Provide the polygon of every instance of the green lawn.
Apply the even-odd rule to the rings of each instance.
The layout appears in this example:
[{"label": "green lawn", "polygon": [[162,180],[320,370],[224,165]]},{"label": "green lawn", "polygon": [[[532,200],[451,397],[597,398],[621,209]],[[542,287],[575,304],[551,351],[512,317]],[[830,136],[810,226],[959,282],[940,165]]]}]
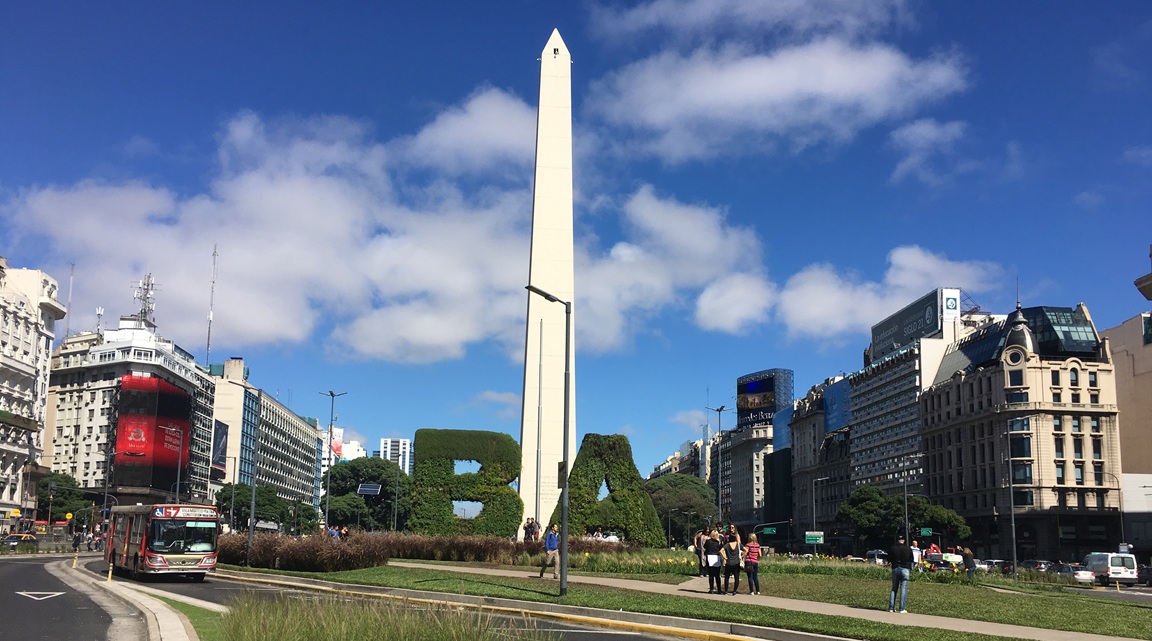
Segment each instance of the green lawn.
[{"label": "green lawn", "polygon": [[[470,575],[434,569],[383,567],[325,574],[300,574],[314,578],[340,582],[502,598],[737,622],[879,641],[924,641],[924,629],[864,621],[846,617],[809,614],[752,605],[630,591],[572,582],[563,600],[556,593],[556,582],[535,579]],[[1092,596],[1090,592],[1067,593],[1054,589],[1020,593],[1006,593],[977,586],[916,581],[910,586],[909,607],[912,612],[1072,631],[1099,633],[1152,640],[1152,607]],[[762,594],[886,610],[889,581],[839,576],[795,574],[770,574],[762,577]],[[934,630],[931,638],[942,641],[990,639],[984,635]]]}]

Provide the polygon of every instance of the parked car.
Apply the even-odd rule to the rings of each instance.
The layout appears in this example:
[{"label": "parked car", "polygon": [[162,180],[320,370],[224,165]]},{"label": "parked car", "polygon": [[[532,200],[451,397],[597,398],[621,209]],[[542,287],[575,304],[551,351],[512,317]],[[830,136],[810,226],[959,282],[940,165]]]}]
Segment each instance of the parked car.
[{"label": "parked car", "polygon": [[1052,562],[1044,560],[1024,560],[1019,562],[1019,567],[1020,571],[1029,570],[1040,572],[1048,571],[1053,564]]},{"label": "parked car", "polygon": [[867,551],[865,556],[866,562],[882,565],[886,564],[888,555],[886,551],[876,549]]},{"label": "parked car", "polygon": [[1054,570],[1049,570],[1063,577],[1070,578],[1080,583],[1091,584],[1095,582],[1095,574],[1082,565],[1076,564],[1064,564],[1056,566]]},{"label": "parked car", "polygon": [[4,538],[4,544],[8,546],[10,550],[14,550],[19,546],[38,546],[38,540],[34,535],[28,534],[11,534]]},{"label": "parked car", "polygon": [[1138,583],[1142,583],[1149,587],[1152,587],[1152,566],[1144,565],[1140,565],[1138,568]]}]

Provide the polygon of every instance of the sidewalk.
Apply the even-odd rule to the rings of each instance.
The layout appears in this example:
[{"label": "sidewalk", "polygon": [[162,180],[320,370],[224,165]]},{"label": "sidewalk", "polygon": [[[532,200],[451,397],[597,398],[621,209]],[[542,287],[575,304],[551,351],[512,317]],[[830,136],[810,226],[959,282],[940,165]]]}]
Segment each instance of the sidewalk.
[{"label": "sidewalk", "polygon": [[[638,630],[699,639],[750,638],[779,640],[794,639],[829,639],[833,637],[766,627],[696,619],[653,615],[505,599],[354,585],[270,575],[220,570],[219,577],[247,582],[300,587],[347,594],[369,594],[418,601],[464,603],[497,610],[541,616],[610,628]],[[748,604],[806,613],[847,617],[904,626],[949,630],[1039,641],[1117,641],[1127,638],[1038,628],[913,613],[902,614],[824,603],[759,595],[708,595],[707,579],[695,577],[678,585],[626,579],[587,576],[568,574],[569,584],[584,583],[650,593]],[[388,565],[468,574],[519,578],[538,577],[537,569],[512,570],[456,566],[392,560]],[[543,579],[550,583],[557,583],[552,579]]]}]

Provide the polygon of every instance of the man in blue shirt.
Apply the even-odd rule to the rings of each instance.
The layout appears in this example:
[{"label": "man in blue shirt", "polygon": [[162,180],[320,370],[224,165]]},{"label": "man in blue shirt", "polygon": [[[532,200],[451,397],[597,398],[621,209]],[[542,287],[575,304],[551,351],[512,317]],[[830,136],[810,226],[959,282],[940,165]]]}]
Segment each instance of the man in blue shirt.
[{"label": "man in blue shirt", "polygon": [[553,565],[553,578],[558,579],[559,526],[556,524],[552,524],[544,540],[546,556],[540,572],[540,578],[543,578],[545,571],[549,565]]}]

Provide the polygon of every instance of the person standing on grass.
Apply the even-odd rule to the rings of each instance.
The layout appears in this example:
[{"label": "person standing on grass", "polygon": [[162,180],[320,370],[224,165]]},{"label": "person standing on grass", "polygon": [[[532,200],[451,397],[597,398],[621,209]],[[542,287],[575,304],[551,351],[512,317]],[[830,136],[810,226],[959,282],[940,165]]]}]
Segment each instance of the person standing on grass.
[{"label": "person standing on grass", "polygon": [[923,552],[918,545],[918,541],[912,539],[911,548],[913,555],[913,565],[914,569],[920,570],[920,566],[923,556]]},{"label": "person standing on grass", "polygon": [[907,590],[910,577],[913,556],[911,548],[905,544],[904,534],[899,534],[895,545],[890,548],[888,560],[891,565],[892,586],[890,596],[888,611],[894,613],[897,603],[897,593],[899,593],[899,613],[906,613]]},{"label": "person standing on grass", "polygon": [[761,547],[757,540],[756,534],[751,533],[748,538],[748,542],[745,546],[744,567],[747,577],[749,594],[759,595],[758,564],[761,551]]},{"label": "person standing on grass", "polygon": [[559,526],[553,523],[546,536],[544,541],[546,556],[539,575],[542,579],[545,571],[549,565],[553,565],[553,578],[558,580],[559,576],[558,571],[559,560],[558,556],[559,548]]},{"label": "person standing on grass", "polygon": [[707,569],[707,565],[704,550],[704,545],[707,539],[707,533],[703,530],[698,530],[693,540],[694,549],[698,559],[698,575],[702,578],[706,575]]},{"label": "person standing on grass", "polygon": [[974,555],[970,548],[964,547],[961,551],[963,561],[963,565],[966,571],[967,578],[970,582],[974,580],[974,576],[976,567]]},{"label": "person standing on grass", "polygon": [[[724,560],[724,593],[729,593],[734,596],[738,589],[744,554],[744,549],[737,537],[731,536],[722,548],[721,553]],[[729,583],[730,577],[733,581],[731,591],[729,591]]]},{"label": "person standing on grass", "polygon": [[721,593],[720,575],[722,563],[721,551],[722,547],[718,531],[713,530],[708,537],[704,540],[703,549],[707,566],[707,570],[709,581],[709,594]]}]

